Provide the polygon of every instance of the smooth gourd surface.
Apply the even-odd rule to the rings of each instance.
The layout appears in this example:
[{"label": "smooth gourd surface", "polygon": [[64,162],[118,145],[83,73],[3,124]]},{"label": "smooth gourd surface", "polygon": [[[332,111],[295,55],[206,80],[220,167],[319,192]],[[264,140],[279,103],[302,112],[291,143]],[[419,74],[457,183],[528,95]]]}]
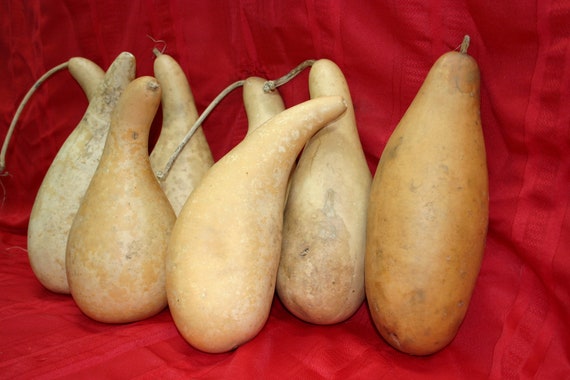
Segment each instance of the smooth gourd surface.
[{"label": "smooth gourd surface", "polygon": [[366,292],[373,321],[385,340],[399,350],[412,354],[423,355],[434,353],[449,344],[455,336],[465,316],[476,281],[484,251],[488,218],[488,180],[485,150],[480,117],[479,71],[475,60],[465,53],[450,52],[445,54],[435,63],[408,109],[386,144],[373,179],[368,216],[365,273]]},{"label": "smooth gourd surface", "polygon": [[341,97],[328,97],[308,101],[283,111],[245,136],[244,140],[213,165],[200,184],[189,197],[180,214],[173,229],[166,260],[167,280],[166,284],[169,307],[175,323],[182,336],[195,348],[208,352],[223,352],[228,351],[252,339],[263,327],[268,317],[273,298],[281,245],[283,211],[289,175],[297,155],[311,135],[344,112],[346,107]]}]

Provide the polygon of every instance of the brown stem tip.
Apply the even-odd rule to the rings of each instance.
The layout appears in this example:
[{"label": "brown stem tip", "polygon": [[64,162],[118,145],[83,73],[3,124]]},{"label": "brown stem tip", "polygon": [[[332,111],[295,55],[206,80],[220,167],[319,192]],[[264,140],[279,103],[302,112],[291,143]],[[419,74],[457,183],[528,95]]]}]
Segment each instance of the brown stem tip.
[{"label": "brown stem tip", "polygon": [[465,35],[460,47],[460,53],[465,54],[466,54],[470,43],[470,37],[469,35]]}]

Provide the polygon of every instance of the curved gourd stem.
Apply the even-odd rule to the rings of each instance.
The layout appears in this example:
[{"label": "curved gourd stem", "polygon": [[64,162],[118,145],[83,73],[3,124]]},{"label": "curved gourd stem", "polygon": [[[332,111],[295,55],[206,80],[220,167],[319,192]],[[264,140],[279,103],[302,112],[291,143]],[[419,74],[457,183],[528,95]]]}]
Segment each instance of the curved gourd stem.
[{"label": "curved gourd stem", "polygon": [[20,103],[10,125],[1,150],[0,153],[0,175],[7,175],[4,173],[5,167],[5,158],[8,146],[12,135],[18,120],[25,106],[28,102],[31,97],[40,86],[44,82],[51,76],[57,72],[67,68],[69,64],[67,61],[52,68],[42,75],[34,84],[29,90],[26,94],[23,99]]},{"label": "curved gourd stem", "polygon": [[156,175],[159,180],[164,180],[168,174],[175,161],[195,132],[200,127],[202,123],[211,112],[223,99],[226,96],[235,89],[243,85],[244,80],[240,80],[233,83],[227,87],[219,94],[216,97],[199,117],[184,137],[181,143],[177,147],[165,166],[163,170],[157,172]]},{"label": "curved gourd stem", "polygon": [[[230,93],[237,88],[242,87],[246,80],[238,80],[228,86],[217,95],[195,122],[176,149],[165,166],[164,169],[157,172],[156,177],[161,181],[166,178],[175,161],[195,132],[201,125],[206,118],[219,103]],[[317,60],[306,60],[297,66],[287,74],[275,80],[270,80],[265,83],[263,89],[265,93],[273,91],[278,87],[286,83],[295,77],[303,70],[313,64]],[[155,49],[154,53],[156,55],[160,54],[159,51]]]},{"label": "curved gourd stem", "polygon": [[274,91],[278,87],[288,82],[296,76],[303,70],[308,67],[313,65],[316,60],[307,60],[303,62],[296,67],[285,75],[275,80],[270,80],[266,82],[263,87],[264,92],[267,93]]}]

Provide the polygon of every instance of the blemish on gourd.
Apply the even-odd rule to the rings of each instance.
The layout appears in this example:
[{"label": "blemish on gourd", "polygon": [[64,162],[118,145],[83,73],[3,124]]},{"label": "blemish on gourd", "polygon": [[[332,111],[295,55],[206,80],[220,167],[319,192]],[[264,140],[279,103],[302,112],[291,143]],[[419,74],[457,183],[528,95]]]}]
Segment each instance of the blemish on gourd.
[{"label": "blemish on gourd", "polygon": [[396,145],[388,151],[386,152],[387,154],[387,158],[390,159],[395,159],[397,156],[398,151],[403,142],[403,136],[400,136],[397,141]]},{"label": "blemish on gourd", "polygon": [[331,188],[327,189],[327,194],[324,206],[323,207],[323,213],[328,217],[334,217],[336,214],[334,206],[334,201],[335,191]]},{"label": "blemish on gourd", "polygon": [[398,347],[400,347],[400,342],[397,334],[393,332],[389,332],[388,336],[391,341]]},{"label": "blemish on gourd", "polygon": [[410,301],[414,304],[418,303],[422,303],[425,301],[426,297],[425,293],[423,289],[415,289],[412,294]]},{"label": "blemish on gourd", "polygon": [[421,186],[421,182],[416,184],[417,183],[413,180],[412,180],[409,186],[409,190],[412,192],[416,192]]},{"label": "blemish on gourd", "polygon": [[381,248],[378,248],[375,252],[376,256],[378,257],[382,257],[384,252],[383,251]]}]

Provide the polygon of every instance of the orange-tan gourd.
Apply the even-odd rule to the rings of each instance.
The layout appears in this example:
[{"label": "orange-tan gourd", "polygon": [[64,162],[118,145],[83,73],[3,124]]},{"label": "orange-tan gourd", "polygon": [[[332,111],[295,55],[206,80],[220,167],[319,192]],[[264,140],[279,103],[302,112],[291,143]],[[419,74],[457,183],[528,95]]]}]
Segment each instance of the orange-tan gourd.
[{"label": "orange-tan gourd", "polygon": [[229,351],[254,338],[266,323],[274,295],[276,276],[280,253],[284,202],[290,171],[298,154],[310,136],[343,113],[347,107],[342,98],[337,96],[313,99],[283,111],[260,126],[212,166],[198,187],[193,191],[178,217],[171,236],[166,263],[167,273],[167,292],[170,311],[177,328],[186,341],[199,350],[212,353]]},{"label": "orange-tan gourd", "polygon": [[[154,74],[162,89],[162,110],[163,118],[161,131],[156,143],[150,155],[151,166],[156,173],[163,170],[177,147],[198,118],[198,114],[191,89],[185,74],[181,67],[172,56],[165,54],[159,54],[154,61]],[[169,200],[177,216],[189,195],[201,180],[205,173],[213,165],[213,158],[202,128],[198,127],[170,169],[167,176],[159,182]]]},{"label": "orange-tan gourd", "polygon": [[361,306],[364,299],[364,262],[367,207],[371,182],[371,174],[365,158],[359,138],[349,88],[344,76],[339,67],[332,60],[322,59],[314,62],[309,75],[309,86],[311,98],[334,95],[342,96],[348,104],[347,111],[337,120],[315,134],[305,146],[291,180],[289,194],[284,214],[283,245],[277,280],[277,291],[286,308],[302,320],[317,324],[333,324],[347,319]]},{"label": "orange-tan gourd", "polygon": [[140,320],[160,312],[166,305],[164,260],[170,232],[176,217],[150,166],[148,151],[148,139],[150,127],[160,102],[161,92],[158,82],[152,77],[143,76],[132,81],[122,94],[112,115],[111,125],[100,162],[74,219],[69,235],[66,260],[67,275],[72,296],[78,306],[86,315],[95,320],[108,323],[122,323]]},{"label": "orange-tan gourd", "polygon": [[[124,51],[112,63],[102,78],[94,63],[87,63],[82,59],[69,59],[69,70],[82,86],[90,100],[88,107],[82,119],[64,142],[48,169],[36,196],[31,213],[28,228],[28,254],[32,270],[40,283],[53,292],[69,294],[69,289],[65,267],[66,245],[70,227],[86,190],[99,162],[110,124],[111,113],[120,95],[128,83],[135,77],[135,59],[133,55]],[[91,88],[99,82],[94,92]]]},{"label": "orange-tan gourd", "polygon": [[374,175],[369,205],[365,273],[366,293],[372,318],[378,330],[388,343],[400,351],[415,355],[427,355],[439,351],[452,341],[464,319],[480,268],[485,245],[488,217],[488,179],[485,149],[480,116],[480,74],[475,60],[464,52],[453,51],[442,55],[434,64],[414,99],[387,142]]}]

